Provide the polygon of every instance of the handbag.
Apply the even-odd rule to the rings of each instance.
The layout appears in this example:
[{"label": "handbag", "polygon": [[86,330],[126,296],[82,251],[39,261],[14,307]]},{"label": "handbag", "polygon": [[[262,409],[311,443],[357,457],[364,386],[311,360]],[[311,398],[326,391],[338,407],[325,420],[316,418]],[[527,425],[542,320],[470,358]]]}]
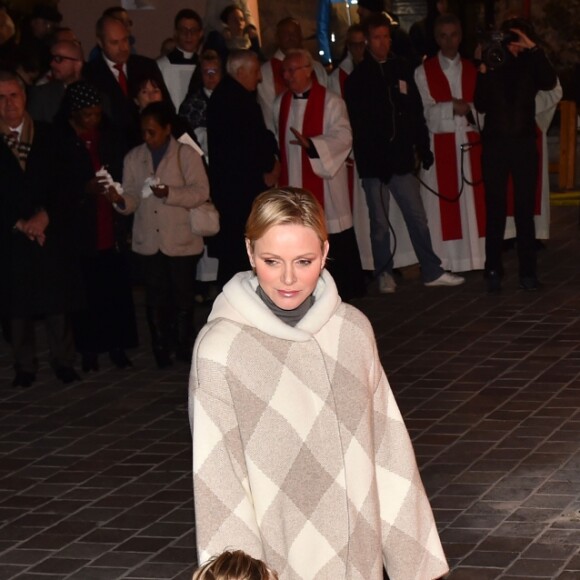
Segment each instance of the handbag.
[{"label": "handbag", "polygon": [[[204,237],[210,237],[216,235],[220,229],[220,218],[218,210],[210,199],[209,199],[197,207],[189,210],[190,214],[190,226],[193,234]],[[185,186],[186,180],[182,168],[180,154],[181,149],[183,145],[179,143],[177,155],[179,169]]]},{"label": "handbag", "polygon": [[220,229],[220,217],[217,209],[211,200],[208,200],[197,207],[190,210],[190,221],[192,233],[204,237],[210,237],[216,235]]}]

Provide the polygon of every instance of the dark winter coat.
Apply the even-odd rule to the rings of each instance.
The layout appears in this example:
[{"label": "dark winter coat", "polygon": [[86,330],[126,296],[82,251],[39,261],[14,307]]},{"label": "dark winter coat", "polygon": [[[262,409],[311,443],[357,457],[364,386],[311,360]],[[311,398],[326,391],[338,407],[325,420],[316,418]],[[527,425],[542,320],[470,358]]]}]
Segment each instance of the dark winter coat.
[{"label": "dark winter coat", "polygon": [[347,78],[345,85],[345,98],[353,132],[353,148],[358,169],[361,178],[378,178],[387,183],[394,174],[405,174],[413,171],[416,165],[416,153],[421,157],[430,155],[429,144],[429,135],[423,113],[423,107],[420,95],[414,81],[412,67],[405,59],[391,58],[380,64],[368,52],[363,60]]},{"label": "dark winter coat", "polygon": [[[74,200],[69,199],[63,184],[66,178],[62,159],[53,128],[47,125],[35,122],[33,142],[24,172],[8,147],[0,140],[0,173],[2,180],[0,191],[0,270],[2,274],[0,282],[0,306],[3,315],[12,318],[30,317],[67,312],[77,309],[82,305],[83,296],[78,263],[74,249],[73,223],[76,207]],[[48,214],[50,222],[45,232],[47,242],[41,247],[37,242],[29,240],[23,233],[12,230],[13,225],[20,219],[28,219],[43,208]]]}]

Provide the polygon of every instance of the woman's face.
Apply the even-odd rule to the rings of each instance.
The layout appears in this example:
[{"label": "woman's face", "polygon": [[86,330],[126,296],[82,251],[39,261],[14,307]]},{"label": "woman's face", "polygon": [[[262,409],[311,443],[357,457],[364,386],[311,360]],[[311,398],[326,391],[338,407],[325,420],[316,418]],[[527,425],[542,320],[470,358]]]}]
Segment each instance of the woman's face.
[{"label": "woman's face", "polygon": [[245,240],[251,265],[255,270],[260,286],[269,298],[281,309],[292,310],[301,305],[314,291],[328,252],[328,241],[322,244],[314,230],[305,226],[294,224],[272,226],[260,239],[256,240],[252,249],[249,240]]},{"label": "woman's face", "polygon": [[232,10],[227,19],[227,25],[233,37],[242,36],[243,32],[246,25],[245,18],[243,13],[240,9]]},{"label": "woman's face", "polygon": [[136,100],[139,110],[143,110],[148,104],[155,102],[159,102],[163,100],[163,96],[161,91],[159,87],[155,86],[152,82],[148,81],[140,88],[135,100]]},{"label": "woman's face", "polygon": [[96,105],[94,106],[86,107],[71,114],[72,118],[76,125],[83,131],[89,131],[98,128],[101,122],[102,116],[102,109],[101,105]]},{"label": "woman's face", "polygon": [[148,115],[141,120],[141,128],[144,141],[151,150],[156,150],[164,146],[168,139],[171,133],[171,125],[163,126],[158,123],[156,119]]}]

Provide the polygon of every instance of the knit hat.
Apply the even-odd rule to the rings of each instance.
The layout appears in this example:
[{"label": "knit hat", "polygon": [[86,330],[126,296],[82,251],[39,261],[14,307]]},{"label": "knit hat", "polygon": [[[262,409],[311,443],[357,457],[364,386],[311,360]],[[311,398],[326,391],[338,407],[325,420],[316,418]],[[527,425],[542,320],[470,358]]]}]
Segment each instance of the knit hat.
[{"label": "knit hat", "polygon": [[358,0],[358,7],[365,8],[374,13],[379,13],[385,10],[385,4],[384,0]]},{"label": "knit hat", "polygon": [[66,108],[69,114],[91,106],[101,105],[102,100],[96,89],[91,85],[84,81],[77,81],[77,82],[70,84],[66,89],[64,100],[66,104]]}]

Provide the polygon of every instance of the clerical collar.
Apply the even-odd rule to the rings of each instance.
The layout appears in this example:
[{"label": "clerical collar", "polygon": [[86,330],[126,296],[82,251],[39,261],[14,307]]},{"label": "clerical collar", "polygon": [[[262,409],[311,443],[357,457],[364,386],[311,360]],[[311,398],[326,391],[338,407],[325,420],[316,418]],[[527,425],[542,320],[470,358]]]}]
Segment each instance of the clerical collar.
[{"label": "clerical collar", "polygon": [[281,320],[290,326],[295,327],[298,323],[305,315],[314,303],[315,299],[313,295],[310,295],[303,303],[293,310],[285,310],[280,308],[269,298],[259,284],[256,289],[256,292],[269,309]]},{"label": "clerical collar", "polygon": [[293,93],[293,98],[296,99],[308,99],[311,91],[311,85],[307,90],[302,93]]},{"label": "clerical collar", "polygon": [[458,52],[454,58],[450,58],[445,56],[439,51],[439,60],[441,64],[443,71],[451,67],[457,66],[461,61],[461,57]]},{"label": "clerical collar", "polygon": [[178,47],[177,46],[177,50],[179,50],[182,54],[185,59],[190,60],[192,59],[195,53],[193,52],[187,52],[182,49]]}]

